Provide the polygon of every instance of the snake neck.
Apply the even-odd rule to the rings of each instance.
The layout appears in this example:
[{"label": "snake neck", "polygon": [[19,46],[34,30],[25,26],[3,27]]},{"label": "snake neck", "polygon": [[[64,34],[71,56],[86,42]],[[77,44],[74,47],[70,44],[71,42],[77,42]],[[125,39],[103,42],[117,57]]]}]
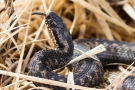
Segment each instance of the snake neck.
[{"label": "snake neck", "polygon": [[[52,54],[47,57],[49,58],[45,60],[50,62],[46,62],[51,66],[52,69],[56,69],[61,67],[65,65],[70,61],[72,56],[73,56],[73,52],[74,48],[73,42],[70,34],[67,28],[64,26],[62,30],[59,30],[60,32],[55,31],[55,30],[52,32],[55,39],[55,42],[53,39],[55,46],[56,49],[54,50],[50,49],[52,50],[47,50],[47,53]],[[59,61],[59,64],[55,63],[58,61]]]},{"label": "snake neck", "polygon": [[61,32],[53,31],[52,30],[53,35],[55,39],[54,41],[53,39],[55,46],[56,50],[57,50],[64,53],[73,53],[74,46],[73,43],[71,36],[67,28],[65,27],[62,28],[64,29],[58,30]]},{"label": "snake neck", "polygon": [[[52,55],[50,56],[51,55],[47,56],[49,58],[46,58],[46,61],[49,61],[50,59],[50,62],[46,62],[50,64],[48,65],[52,65],[51,69],[52,67],[52,69],[56,69],[65,65],[70,61],[72,56],[73,56],[74,45],[69,31],[66,26],[63,22],[61,18],[56,14],[52,12],[48,12],[50,13],[47,13],[45,23],[46,21],[46,24],[48,28],[49,33],[53,42],[54,42],[55,46],[55,50],[45,50],[47,51],[44,51],[48,53]],[[56,61],[59,62],[59,65],[58,65],[55,63],[52,62]],[[51,57],[54,56],[55,56],[55,58]],[[46,56],[46,55],[47,54],[43,55]],[[52,63],[50,63],[51,61]]]}]

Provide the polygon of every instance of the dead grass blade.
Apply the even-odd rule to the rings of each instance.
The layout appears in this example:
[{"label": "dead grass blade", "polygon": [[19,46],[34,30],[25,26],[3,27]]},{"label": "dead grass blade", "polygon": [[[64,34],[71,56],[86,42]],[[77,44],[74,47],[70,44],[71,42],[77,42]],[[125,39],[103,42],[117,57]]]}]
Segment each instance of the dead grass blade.
[{"label": "dead grass blade", "polygon": [[47,84],[52,85],[63,87],[70,88],[78,89],[87,90],[104,90],[102,89],[98,89],[85,87],[76,85],[73,85],[69,84],[56,81],[46,79],[40,78],[35,77],[21,74],[18,75],[17,73],[8,72],[6,71],[0,70],[0,74],[6,75],[14,77],[18,77],[24,79],[30,80],[36,82]]},{"label": "dead grass blade", "polygon": [[132,34],[134,31],[135,33],[135,30],[132,28],[123,23],[122,23],[119,21],[113,18],[112,18],[104,13],[100,10],[96,8],[92,5],[83,0],[70,0],[72,1],[76,3],[77,3],[83,7],[87,8],[88,9],[94,13],[100,15],[107,20],[119,26],[124,28],[125,29],[127,33]]}]

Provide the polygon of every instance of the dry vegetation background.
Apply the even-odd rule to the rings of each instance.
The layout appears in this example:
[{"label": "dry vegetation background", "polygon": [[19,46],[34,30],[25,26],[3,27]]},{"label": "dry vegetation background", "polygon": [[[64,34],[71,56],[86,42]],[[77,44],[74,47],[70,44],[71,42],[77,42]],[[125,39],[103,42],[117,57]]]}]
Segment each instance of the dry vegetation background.
[{"label": "dry vegetation background", "polygon": [[[46,80],[41,80],[37,78],[34,78],[27,76],[28,71],[27,70],[27,66],[30,59],[32,55],[36,52],[41,49],[49,48],[53,48],[54,46],[51,40],[44,22],[44,17],[36,15],[30,16],[31,12],[42,12],[46,13],[52,1],[53,0],[15,0],[13,3],[12,0],[6,0],[12,2],[11,4],[15,9],[11,17],[9,14],[11,12],[12,8],[7,5],[4,0],[0,0],[0,9],[6,7],[4,11],[0,13],[0,74],[8,75],[12,77],[3,76],[1,75],[1,89],[6,90],[22,90],[22,89],[26,90],[26,88],[35,87],[29,80],[36,81],[44,83],[51,83]],[[135,42],[135,31],[134,27],[135,25],[135,21],[134,23],[135,17],[134,4],[135,4],[134,0],[79,0],[55,0],[55,2],[50,10],[56,13],[61,17],[68,28],[73,38],[73,39],[88,38],[95,38],[113,40]],[[104,77],[107,79],[106,83],[100,86],[99,88],[116,88],[120,80],[118,76],[121,72],[116,73],[114,70],[115,74],[111,74],[114,72],[105,72],[109,75],[104,74],[108,77]],[[84,89],[84,87],[74,86],[75,85],[64,84],[51,81],[56,85],[61,85],[67,87],[81,88]],[[18,32],[18,38],[12,37],[17,34]],[[89,88],[89,90],[95,90],[90,88]],[[17,23],[20,25],[16,26],[16,24]],[[13,42],[15,44],[12,46]],[[122,68],[119,70],[123,70]],[[21,74],[19,78],[20,72]],[[13,72],[15,73],[8,73]],[[44,89],[46,88],[41,87]],[[8,72],[3,71],[9,71]],[[12,21],[12,26],[11,24]],[[115,80],[115,85],[114,83]]]}]

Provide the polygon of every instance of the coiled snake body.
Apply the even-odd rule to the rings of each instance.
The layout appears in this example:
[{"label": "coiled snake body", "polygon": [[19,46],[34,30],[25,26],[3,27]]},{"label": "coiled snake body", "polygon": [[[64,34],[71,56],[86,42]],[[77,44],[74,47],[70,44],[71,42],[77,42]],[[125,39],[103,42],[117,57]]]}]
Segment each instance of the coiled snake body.
[{"label": "coiled snake body", "polygon": [[[106,65],[112,63],[119,63],[132,64],[130,63],[134,62],[135,56],[135,50],[134,43],[123,42],[113,41],[104,40],[88,39],[84,39],[76,40],[73,42],[70,34],[67,28],[59,16],[53,12],[50,12],[46,14],[46,18],[45,23],[47,24],[51,37],[54,42],[56,50],[48,49],[41,50],[37,52],[36,52],[32,58],[31,59],[29,66],[29,74],[33,76],[59,81],[63,82],[67,82],[67,77],[65,76],[59,75],[52,70],[57,69],[67,64],[72,58],[77,56],[81,53],[74,51],[74,47],[75,47],[83,51],[89,51],[87,50],[93,48],[96,46],[100,44],[102,44],[105,46],[106,50],[106,51],[101,53],[97,55],[99,57],[100,61],[96,61],[91,59],[92,58],[87,58],[77,63],[75,63],[74,68],[74,72],[73,70],[74,76],[74,80],[75,84],[89,87],[93,87],[100,84],[102,82],[104,73],[103,66],[101,65]],[[122,87],[121,85],[122,90],[132,90],[135,86],[135,78],[132,76],[130,76],[124,81]],[[37,83],[34,83],[38,86],[43,86],[51,88],[55,90],[61,90],[65,89],[65,88],[54,86]]]}]

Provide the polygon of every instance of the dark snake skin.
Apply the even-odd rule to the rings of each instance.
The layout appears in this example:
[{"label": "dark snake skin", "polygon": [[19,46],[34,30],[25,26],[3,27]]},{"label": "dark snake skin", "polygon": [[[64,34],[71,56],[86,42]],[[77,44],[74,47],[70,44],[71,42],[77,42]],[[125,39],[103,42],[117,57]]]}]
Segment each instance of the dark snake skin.
[{"label": "dark snake skin", "polygon": [[[75,84],[83,86],[92,87],[99,85],[103,80],[104,70],[103,71],[103,66],[111,63],[119,63],[130,64],[135,61],[134,60],[135,50],[134,43],[123,42],[115,41],[102,40],[90,39],[86,39],[74,40],[74,42],[73,42],[70,34],[67,28],[59,16],[53,12],[48,12],[46,15],[46,19],[45,21],[47,25],[49,31],[53,41],[54,41],[55,46],[55,50],[49,49],[39,50],[41,51],[36,52],[32,58],[31,59],[29,66],[29,75],[47,79],[59,81],[63,82],[67,82],[67,76],[65,76],[59,75],[52,70],[57,69],[65,65],[72,59],[80,55],[81,55],[81,53],[74,50],[74,47],[79,49],[83,51],[88,51],[88,50],[93,48],[100,44],[102,44],[105,46],[106,50],[106,51],[101,53],[97,55],[99,57],[100,61],[96,61],[91,59],[92,58],[87,58],[78,62],[73,64],[74,72],[73,70],[74,76],[74,80]],[[121,86],[121,89],[124,90],[133,90],[135,87],[135,83],[131,83],[131,82],[135,82],[135,77],[131,76],[129,78],[128,76]],[[37,83],[35,81],[35,85],[39,86],[43,86],[48,87],[54,90],[65,90],[65,88],[61,87],[48,85]]]}]

